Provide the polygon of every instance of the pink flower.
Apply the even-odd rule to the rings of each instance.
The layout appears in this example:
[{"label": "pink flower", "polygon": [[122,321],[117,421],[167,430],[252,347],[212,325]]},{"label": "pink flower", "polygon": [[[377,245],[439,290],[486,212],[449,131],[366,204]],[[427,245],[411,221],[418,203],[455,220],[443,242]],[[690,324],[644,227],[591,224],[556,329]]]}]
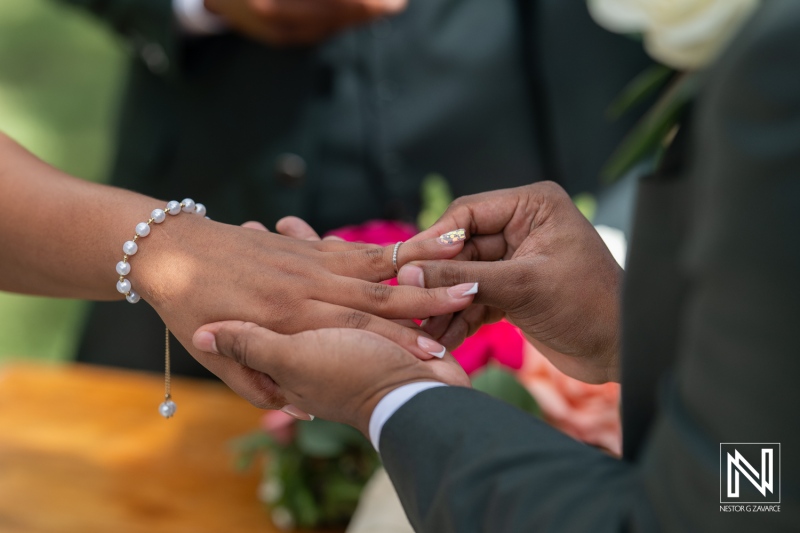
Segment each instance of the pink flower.
[{"label": "pink flower", "polygon": [[517,370],[522,367],[524,358],[524,339],[517,328],[503,319],[496,323],[483,325],[475,334],[465,340],[463,344],[453,351],[453,355],[465,371],[470,374],[485,366],[492,360],[512,369]]},{"label": "pink flower", "polygon": [[[452,353],[465,370],[469,374],[485,366],[491,359],[515,370],[521,368],[523,361],[523,348],[524,340],[516,328],[504,320],[497,323],[484,326]],[[349,226],[331,231],[327,235],[335,235],[349,242],[360,242],[376,244],[384,246],[407,240],[418,232],[413,225],[396,221],[374,220],[358,226]],[[396,279],[385,282],[396,286]]]},{"label": "pink flower", "polygon": [[415,235],[418,231],[414,225],[398,221],[377,220],[373,220],[357,226],[348,226],[331,231],[326,235],[335,235],[349,242],[359,242],[382,245],[380,246],[392,245],[399,241],[404,241],[409,239]]},{"label": "pink flower", "polygon": [[265,413],[261,421],[262,428],[279,444],[286,446],[290,444],[294,437],[294,432],[296,419],[282,411],[270,410]]},{"label": "pink flower", "polygon": [[526,342],[524,366],[518,374],[518,379],[531,393],[537,401],[548,421],[556,427],[575,438],[584,442],[601,447],[617,455],[621,454],[621,425],[619,409],[620,389],[619,384],[611,383],[600,385],[587,384],[567,376],[561,372],[534,347]]}]

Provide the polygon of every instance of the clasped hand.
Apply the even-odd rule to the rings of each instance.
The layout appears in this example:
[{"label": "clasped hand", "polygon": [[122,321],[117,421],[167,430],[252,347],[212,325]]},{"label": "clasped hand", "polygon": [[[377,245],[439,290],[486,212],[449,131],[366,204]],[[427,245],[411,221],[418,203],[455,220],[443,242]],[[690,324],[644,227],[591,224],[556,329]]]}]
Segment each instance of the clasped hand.
[{"label": "clasped hand", "polygon": [[[554,364],[567,374],[594,384],[618,378],[619,293],[622,271],[595,230],[575,207],[567,194],[557,184],[545,183],[465,197],[455,201],[435,225],[402,246],[410,259],[412,247],[420,252],[440,234],[455,228],[466,228],[468,240],[452,254],[424,260],[421,254],[400,269],[399,282],[420,288],[444,287],[477,281],[480,288],[474,302],[447,313],[432,313],[421,329],[452,349],[482,324],[505,317],[520,328]],[[286,400],[311,413],[353,425],[365,432],[373,409],[385,394],[403,384],[419,381],[438,381],[453,385],[469,386],[466,376],[449,354],[443,359],[424,361],[384,337],[357,330],[327,329],[286,336],[241,321],[210,324],[197,330],[193,342],[200,351],[226,355],[237,363],[271,376]],[[297,218],[283,221],[295,236],[318,240],[313,230]]]}]

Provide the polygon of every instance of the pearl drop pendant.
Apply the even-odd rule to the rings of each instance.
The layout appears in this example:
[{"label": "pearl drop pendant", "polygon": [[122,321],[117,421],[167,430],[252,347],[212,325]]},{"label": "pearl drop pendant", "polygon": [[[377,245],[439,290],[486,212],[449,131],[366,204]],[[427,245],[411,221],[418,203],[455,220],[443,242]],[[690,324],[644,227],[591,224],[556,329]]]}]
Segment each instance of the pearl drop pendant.
[{"label": "pearl drop pendant", "polygon": [[165,418],[171,418],[175,414],[176,410],[176,404],[171,400],[166,400],[159,405],[159,413]]}]

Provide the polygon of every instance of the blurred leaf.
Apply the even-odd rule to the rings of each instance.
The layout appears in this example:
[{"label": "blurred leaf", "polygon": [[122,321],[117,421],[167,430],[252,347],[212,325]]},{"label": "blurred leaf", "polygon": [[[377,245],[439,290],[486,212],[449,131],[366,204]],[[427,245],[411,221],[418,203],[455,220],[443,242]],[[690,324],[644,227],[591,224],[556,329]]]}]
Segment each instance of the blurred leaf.
[{"label": "blurred leaf", "polygon": [[231,442],[231,447],[236,455],[235,460],[235,465],[237,470],[245,470],[251,467],[257,456],[262,453],[275,446],[275,442],[269,435],[262,431],[257,431],[238,438]]},{"label": "blurred leaf", "polygon": [[664,149],[664,144],[669,134],[679,123],[690,102],[696,93],[698,84],[697,74],[684,74],[676,80],[659,102],[648,112],[625,138],[601,173],[606,183],[613,183],[639,163],[653,157],[658,158]]},{"label": "blurred leaf", "polygon": [[320,519],[320,511],[312,493],[306,485],[297,485],[294,489],[286,498],[284,501],[287,507],[291,510],[298,525],[302,527],[313,527],[317,525]]},{"label": "blurred leaf", "polygon": [[609,107],[607,111],[607,116],[613,120],[620,118],[623,114],[635,106],[641,103],[666,84],[675,71],[670,68],[660,64],[653,64],[637,76],[625,87],[620,95]]},{"label": "blurred leaf", "polygon": [[438,174],[431,174],[422,180],[420,195],[421,193],[421,211],[418,217],[418,225],[421,230],[427,229],[435,223],[447,209],[453,199],[453,195],[447,180],[442,176]]},{"label": "blurred leaf", "polygon": [[524,386],[518,381],[514,375],[501,367],[496,365],[489,365],[483,371],[472,378],[473,388],[483,392],[517,407],[522,410],[541,417],[541,411],[536,401]]},{"label": "blurred leaf", "polygon": [[312,457],[331,458],[342,454],[348,445],[359,443],[365,439],[357,430],[345,425],[319,419],[309,422],[302,422],[297,424],[296,443],[302,452]]},{"label": "blurred leaf", "polygon": [[597,202],[594,196],[590,193],[580,193],[573,197],[573,202],[579,210],[590,222],[593,221],[597,207]]}]

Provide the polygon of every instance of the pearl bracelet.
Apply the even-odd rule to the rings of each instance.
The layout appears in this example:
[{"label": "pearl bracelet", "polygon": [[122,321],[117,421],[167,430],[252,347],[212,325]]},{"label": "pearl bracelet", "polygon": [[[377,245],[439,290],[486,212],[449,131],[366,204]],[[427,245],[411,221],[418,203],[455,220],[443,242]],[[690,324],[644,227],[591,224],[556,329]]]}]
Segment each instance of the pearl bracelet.
[{"label": "pearl bracelet", "polygon": [[[131,271],[131,266],[128,259],[138,252],[137,239],[149,236],[152,223],[161,224],[166,220],[167,214],[175,216],[183,212],[202,216],[206,216],[206,207],[202,204],[196,203],[191,199],[187,198],[179,203],[173,200],[167,203],[165,209],[156,209],[152,211],[150,219],[146,222],[141,222],[136,225],[134,238],[123,244],[124,259],[116,264],[116,271],[119,275],[119,279],[116,285],[117,291],[125,295],[128,302],[135,304],[140,300],[140,295],[134,291],[129,280],[125,278]],[[165,399],[159,406],[159,413],[166,418],[170,418],[176,413],[176,405],[171,396],[171,368],[170,345],[170,332],[166,327],[165,342]]]},{"label": "pearl bracelet", "polygon": [[125,295],[128,302],[135,305],[140,299],[140,295],[134,291],[129,280],[125,278],[131,271],[131,266],[128,259],[137,253],[138,245],[136,241],[149,235],[153,223],[160,224],[164,222],[167,214],[175,216],[183,212],[203,216],[207,215],[204,204],[196,203],[191,198],[186,198],[180,203],[174,200],[167,203],[165,209],[156,209],[151,212],[151,218],[146,222],[141,222],[136,225],[134,238],[123,243],[124,259],[116,264],[116,271],[119,275],[119,279],[116,284],[117,291]]}]

